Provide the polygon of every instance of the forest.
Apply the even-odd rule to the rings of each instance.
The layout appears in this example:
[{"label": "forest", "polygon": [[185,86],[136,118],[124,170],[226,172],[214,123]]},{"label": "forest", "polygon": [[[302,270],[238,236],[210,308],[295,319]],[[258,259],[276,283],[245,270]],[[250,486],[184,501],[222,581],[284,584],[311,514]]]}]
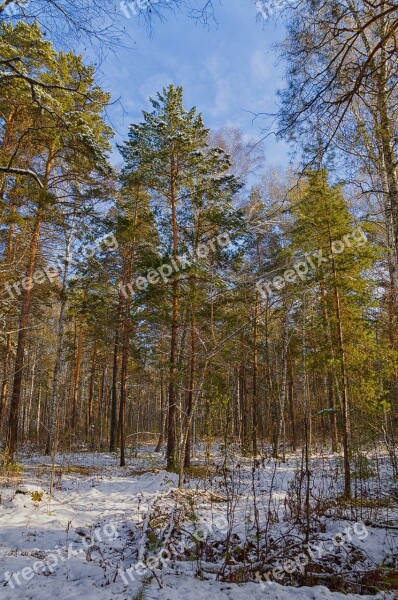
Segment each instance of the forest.
[{"label": "forest", "polygon": [[[0,599],[141,599],[244,598],[355,600],[395,600],[398,592],[398,8],[394,0],[240,0],[256,29],[279,27],[283,33],[274,50],[283,69],[274,110],[264,104],[259,128],[257,138],[227,120],[211,127],[189,90],[177,81],[163,81],[137,110],[138,116],[115,128],[109,113],[116,101],[100,73],[109,53],[120,53],[130,21],[151,38],[177,17],[204,30],[217,25],[219,2],[160,0],[115,3],[111,0],[1,0],[0,15]],[[284,141],[290,159],[273,163],[272,146]]]}]

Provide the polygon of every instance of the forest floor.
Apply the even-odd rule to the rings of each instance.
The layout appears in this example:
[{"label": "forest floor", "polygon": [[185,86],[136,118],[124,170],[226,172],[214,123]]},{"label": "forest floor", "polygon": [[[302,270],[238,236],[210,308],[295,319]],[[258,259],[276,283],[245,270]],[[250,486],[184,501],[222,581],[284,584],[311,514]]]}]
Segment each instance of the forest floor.
[{"label": "forest floor", "polygon": [[[301,455],[291,455],[285,463],[264,458],[254,462],[232,454],[223,458],[219,447],[208,450],[189,472],[182,491],[177,489],[178,475],[164,471],[164,458],[143,447],[128,457],[128,467],[121,469],[115,454],[85,452],[58,454],[53,467],[51,458],[29,453],[19,455],[20,470],[0,478],[0,600],[138,599],[195,600],[199,598],[244,599],[314,600],[395,599],[398,586],[398,483],[390,475],[388,457],[380,453],[360,460],[354,473],[354,499],[348,503],[341,499],[341,459],[330,455],[317,455],[312,459],[309,483],[310,511],[305,511],[307,478],[300,468]],[[51,475],[53,479],[53,493],[49,495]]]}]

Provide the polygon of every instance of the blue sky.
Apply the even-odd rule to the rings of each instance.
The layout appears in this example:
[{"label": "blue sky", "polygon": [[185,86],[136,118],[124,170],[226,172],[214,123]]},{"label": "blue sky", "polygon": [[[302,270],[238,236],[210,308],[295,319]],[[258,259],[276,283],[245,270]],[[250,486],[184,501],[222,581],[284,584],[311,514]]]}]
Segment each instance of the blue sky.
[{"label": "blue sky", "polygon": [[[126,138],[128,126],[131,122],[141,120],[141,110],[149,108],[148,97],[172,82],[183,86],[186,109],[195,106],[203,114],[206,126],[215,129],[226,125],[237,126],[256,139],[261,139],[261,118],[253,122],[253,112],[274,112],[277,105],[276,90],[283,85],[282,68],[278,66],[273,44],[283,37],[283,28],[272,20],[264,24],[258,23],[254,4],[247,0],[229,0],[216,7],[217,23],[212,23],[206,28],[183,15],[169,16],[166,22],[156,23],[151,37],[138,17],[125,18],[121,12],[121,20],[131,38],[128,48],[119,50],[116,55],[110,54],[102,65],[101,85],[110,91],[115,99],[120,97],[121,105],[117,104],[109,108],[109,117],[116,131],[116,142]],[[267,162],[275,164],[287,162],[287,147],[272,137],[264,144]],[[117,154],[114,159],[117,163],[119,159]]]}]

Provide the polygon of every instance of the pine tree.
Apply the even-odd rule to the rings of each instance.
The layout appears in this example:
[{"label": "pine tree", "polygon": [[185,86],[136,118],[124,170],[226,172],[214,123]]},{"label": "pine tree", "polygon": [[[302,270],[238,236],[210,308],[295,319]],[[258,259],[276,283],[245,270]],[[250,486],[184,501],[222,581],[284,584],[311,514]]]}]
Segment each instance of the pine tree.
[{"label": "pine tree", "polygon": [[[131,125],[128,140],[120,149],[126,163],[126,172],[135,172],[151,194],[155,205],[160,212],[161,224],[164,233],[166,254],[176,263],[180,252],[184,251],[181,228],[181,220],[186,207],[193,204],[194,200],[210,193],[214,196],[216,189],[220,194],[233,193],[238,187],[238,183],[233,176],[227,173],[230,165],[228,158],[221,149],[209,149],[207,140],[210,131],[204,127],[201,115],[196,113],[196,109],[185,110],[183,106],[183,88],[171,85],[156,95],[156,99],[150,99],[153,109],[151,113],[143,112],[144,119],[142,123]],[[168,469],[175,469],[177,465],[176,429],[177,425],[178,343],[179,328],[181,323],[180,306],[180,282],[178,274],[174,273],[172,279],[170,360],[168,406]]]},{"label": "pine tree", "polygon": [[[361,368],[352,358],[361,359],[354,349],[360,345],[369,350],[372,345],[369,315],[374,302],[372,296],[374,284],[366,274],[378,255],[376,247],[367,240],[365,230],[354,220],[339,186],[330,186],[326,170],[308,172],[306,182],[297,197],[293,200],[291,209],[296,221],[291,231],[294,260],[307,262],[308,271],[302,283],[319,310],[314,316],[315,331],[320,335],[319,345],[309,359],[315,370],[325,369],[329,396],[329,406],[324,408],[331,413],[331,430],[334,437],[336,403],[334,399],[336,394],[338,399],[344,462],[344,496],[351,497],[352,414],[358,373]],[[368,358],[364,354],[361,361],[363,370]]]},{"label": "pine tree", "polygon": [[[18,80],[18,89],[2,90],[2,101],[11,115],[14,109],[13,102],[15,94],[19,94],[21,105],[9,139],[8,149],[17,165],[36,173],[37,177],[33,178],[27,184],[26,195],[20,209],[25,218],[29,218],[32,224],[25,273],[25,285],[21,293],[20,314],[7,440],[7,451],[11,459],[16,451],[21,390],[24,367],[24,355],[32,296],[33,278],[40,249],[40,242],[43,223],[55,223],[58,219],[57,206],[67,206],[68,199],[74,198],[77,185],[80,189],[77,195],[82,203],[87,196],[83,192],[99,181],[95,178],[109,172],[106,159],[110,130],[103,121],[101,113],[109,97],[94,84],[93,69],[83,65],[82,59],[71,53],[56,52],[49,42],[43,40],[39,27],[18,23],[15,28],[9,25],[2,25],[0,32],[1,52],[6,55],[16,51],[21,57],[24,73],[42,83],[42,87],[34,90],[26,79]],[[80,90],[75,94],[68,92],[72,88]],[[7,176],[12,178],[19,177],[18,172]],[[50,428],[54,433],[55,427],[54,422]],[[57,397],[55,387],[53,397]],[[62,343],[62,334],[58,338]]]}]

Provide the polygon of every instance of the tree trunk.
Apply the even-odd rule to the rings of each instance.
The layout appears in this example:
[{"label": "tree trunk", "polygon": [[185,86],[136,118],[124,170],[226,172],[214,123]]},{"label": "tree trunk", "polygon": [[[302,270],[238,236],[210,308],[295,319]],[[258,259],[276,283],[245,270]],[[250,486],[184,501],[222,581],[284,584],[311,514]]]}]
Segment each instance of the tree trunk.
[{"label": "tree trunk", "polygon": [[[343,440],[344,483],[344,495],[347,499],[351,497],[351,478],[350,455],[350,413],[349,400],[348,381],[346,369],[346,356],[344,342],[343,327],[341,313],[341,305],[337,279],[337,270],[334,258],[331,259],[333,273],[335,306],[340,360],[341,382],[342,380],[341,398],[342,404],[341,408],[342,412]],[[329,247],[333,258],[332,241],[329,230]]]},{"label": "tree trunk", "polygon": [[113,359],[112,382],[111,405],[110,434],[110,452],[116,452],[117,448],[118,427],[117,418],[117,392],[118,370],[118,364],[120,329],[120,320],[121,318],[123,301],[121,292],[119,292],[119,298],[116,323],[115,335],[114,340]]},{"label": "tree trunk", "polygon": [[[178,320],[179,316],[179,290],[178,279],[174,275],[172,286],[172,319],[171,334],[170,357],[169,405],[168,408],[168,431],[167,454],[167,468],[170,470],[175,470],[177,465],[176,446],[176,412],[177,390],[177,354],[178,334],[179,324]],[[173,258],[176,262],[178,255],[178,232],[176,202],[175,191],[175,169],[174,160],[171,160],[171,200],[172,220],[173,242]]]},{"label": "tree trunk", "polygon": [[184,467],[191,467],[191,456],[192,434],[192,426],[194,394],[195,378],[195,354],[196,350],[195,345],[195,325],[194,302],[193,303],[191,317],[191,345],[190,368],[190,377],[187,410],[188,433],[187,431],[185,450]]},{"label": "tree trunk", "polygon": [[285,313],[284,318],[284,328],[282,354],[282,368],[281,383],[279,397],[276,407],[276,419],[274,425],[274,433],[273,456],[276,460],[279,456],[279,448],[281,439],[282,439],[283,449],[283,460],[285,460],[286,449],[285,446],[285,408],[286,400],[287,380],[288,358],[289,335],[288,326],[288,310],[286,305],[284,308]]},{"label": "tree trunk", "polygon": [[257,439],[258,433],[258,407],[257,390],[258,368],[257,338],[258,326],[257,320],[258,314],[258,293],[256,291],[254,312],[253,331],[253,370],[252,393],[252,452],[254,457],[256,457],[258,453]]},{"label": "tree trunk", "polygon": [[3,368],[3,379],[1,388],[0,403],[0,428],[1,426],[2,418],[6,411],[7,402],[8,396],[8,381],[10,368],[12,348],[12,339],[11,334],[7,334],[6,343],[6,350],[4,355]]},{"label": "tree trunk", "polygon": [[[2,418],[5,413],[7,404],[8,396],[9,380],[11,363],[12,349],[12,334],[7,332],[6,343],[6,351],[4,355],[3,370],[3,378],[0,395],[0,428],[1,426]],[[7,241],[7,249],[5,253],[5,257],[6,261],[11,263],[13,256],[14,244],[13,242],[15,225],[11,222],[8,232]],[[11,218],[16,212],[17,205],[16,194],[12,194],[11,211]],[[8,330],[11,325],[11,320],[8,316],[6,319],[6,326]],[[1,196],[3,197],[6,178],[4,176],[4,181],[1,190]]]},{"label": "tree trunk", "polygon": [[160,427],[160,432],[158,442],[154,452],[161,452],[162,447],[164,442],[164,438],[166,425],[167,415],[165,399],[163,375],[163,370],[161,367],[160,372],[160,410],[161,414]]},{"label": "tree trunk", "polygon": [[75,342],[75,363],[73,385],[72,410],[70,423],[72,432],[75,432],[77,425],[77,407],[79,395],[80,379],[82,359],[83,336],[83,332],[81,319],[79,319],[79,331],[77,339],[77,348]]},{"label": "tree trunk", "polygon": [[32,283],[32,279],[35,267],[39,244],[41,224],[41,214],[39,210],[35,220],[30,245],[30,249],[28,262],[25,274],[25,281],[28,281],[27,289],[23,288],[22,293],[18,337],[15,361],[13,385],[7,434],[6,447],[6,453],[9,459],[13,460],[17,448],[18,436],[19,411],[23,376],[25,347],[27,336],[27,331],[29,323],[32,288],[28,280]]},{"label": "tree trunk", "polygon": [[126,465],[125,456],[125,419],[127,396],[127,378],[129,354],[130,336],[131,327],[130,326],[130,310],[131,300],[130,302],[130,295],[125,301],[124,313],[123,332],[122,354],[121,371],[121,388],[120,409],[119,418],[120,440],[120,466],[123,467]]},{"label": "tree trunk", "polygon": [[[239,368],[239,402],[241,413],[240,417],[241,423],[241,430],[240,432],[242,453],[245,455],[248,453],[248,444],[249,442],[248,437],[249,412],[247,404],[246,381],[246,371],[244,362],[242,361]],[[242,353],[243,351],[243,339],[241,340],[242,346]]]},{"label": "tree trunk", "polygon": [[94,428],[93,412],[94,390],[94,386],[96,373],[97,355],[97,340],[95,339],[94,341],[92,359],[90,379],[88,399],[88,408],[87,412],[86,441],[90,443],[93,448]]},{"label": "tree trunk", "polygon": [[48,455],[56,452],[57,438],[56,433],[57,427],[58,405],[59,405],[58,398],[61,375],[64,359],[64,339],[66,316],[66,301],[68,270],[70,251],[70,244],[68,241],[66,251],[66,258],[62,281],[62,286],[60,294],[61,301],[57,332],[57,340],[56,359],[54,368],[53,379],[49,410],[50,410],[49,421],[49,429],[46,453]]},{"label": "tree trunk", "polygon": [[[327,370],[328,407],[330,411],[330,415],[329,417],[331,438],[332,452],[335,453],[338,451],[338,439],[337,416],[335,397],[333,389],[333,373],[330,367]],[[330,321],[326,301],[326,292],[322,281],[320,282],[321,298],[322,314],[324,329],[325,348],[329,347],[332,357],[334,357],[331,335]]]},{"label": "tree trunk", "polygon": [[288,356],[288,374],[289,372],[288,389],[289,411],[290,417],[291,435],[292,449],[294,453],[297,448],[297,439],[296,418],[296,414],[294,402],[294,383],[293,364],[291,354],[289,349]]}]

